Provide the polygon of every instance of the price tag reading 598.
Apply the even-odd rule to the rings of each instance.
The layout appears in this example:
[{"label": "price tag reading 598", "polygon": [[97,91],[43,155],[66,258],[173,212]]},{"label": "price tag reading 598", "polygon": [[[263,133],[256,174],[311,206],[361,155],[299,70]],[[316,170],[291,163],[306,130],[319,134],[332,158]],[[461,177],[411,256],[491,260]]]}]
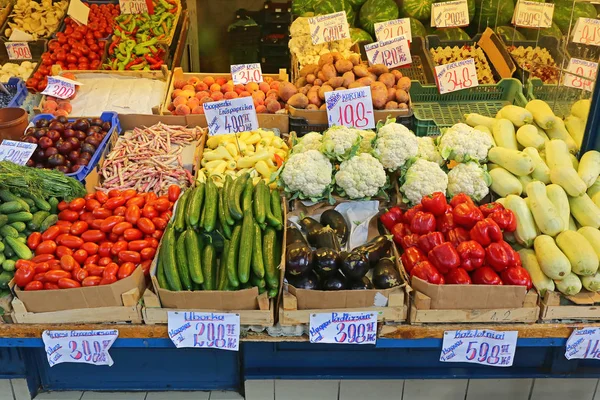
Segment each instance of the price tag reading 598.
[{"label": "price tag reading 598", "polygon": [[512,366],[516,349],[518,331],[504,331],[500,332],[491,330],[475,330],[468,330],[448,331],[444,332],[442,349],[440,357],[440,361],[445,362],[461,362],[476,363],[490,366],[505,367]]}]

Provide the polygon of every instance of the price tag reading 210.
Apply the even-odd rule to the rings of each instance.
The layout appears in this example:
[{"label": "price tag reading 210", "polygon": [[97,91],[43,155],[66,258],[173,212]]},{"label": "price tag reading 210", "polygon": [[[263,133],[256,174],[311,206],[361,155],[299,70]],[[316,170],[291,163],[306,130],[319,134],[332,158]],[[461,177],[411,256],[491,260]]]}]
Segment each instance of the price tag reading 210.
[{"label": "price tag reading 210", "polygon": [[375,123],[370,87],[359,87],[359,88],[337,91],[333,91],[325,93],[325,97],[329,127],[338,125],[360,129],[371,129],[375,128]]},{"label": "price tag reading 210", "polygon": [[436,78],[440,95],[456,91],[478,86],[477,73],[473,59],[467,59],[465,60],[435,67]]}]

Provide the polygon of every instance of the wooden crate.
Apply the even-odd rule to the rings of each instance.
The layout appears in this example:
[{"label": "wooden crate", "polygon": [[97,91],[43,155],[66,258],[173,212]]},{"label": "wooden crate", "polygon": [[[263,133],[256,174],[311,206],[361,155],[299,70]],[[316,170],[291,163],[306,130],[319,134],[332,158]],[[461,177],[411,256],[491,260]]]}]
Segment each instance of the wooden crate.
[{"label": "wooden crate", "polygon": [[450,323],[532,323],[537,321],[540,313],[540,308],[537,304],[539,296],[535,290],[531,290],[526,294],[523,307],[517,308],[477,309],[431,309],[431,298],[421,292],[415,291],[413,295],[413,300],[411,304],[409,320],[411,324],[419,325],[423,324]]},{"label": "wooden crate", "polygon": [[89,308],[84,308],[69,310],[37,313],[29,312],[22,301],[15,296],[11,302],[12,308],[11,316],[14,323],[23,324],[36,324],[77,323],[129,323],[138,324],[142,323],[141,305],[137,304],[140,298],[140,293],[138,287],[121,294],[124,306]]},{"label": "wooden crate", "polygon": [[541,302],[541,310],[540,319],[545,322],[560,320],[593,321],[600,321],[600,294],[595,292],[589,292],[584,290],[575,296],[565,296],[557,292],[551,291],[546,292]]},{"label": "wooden crate", "polygon": [[150,290],[146,290],[143,296],[144,306],[142,309],[143,318],[145,323],[150,325],[159,324],[168,324],[168,311],[221,312],[240,314],[240,324],[243,326],[259,326],[265,328],[273,326],[274,322],[276,299],[268,299],[266,292],[257,296],[258,310],[233,310],[229,311],[202,309],[196,309],[186,310],[171,308],[162,308],[160,301],[157,295]]},{"label": "wooden crate", "polygon": [[405,322],[407,318],[407,311],[408,297],[403,286],[399,286],[389,293],[388,304],[384,307],[373,307],[338,309],[313,309],[297,310],[297,298],[289,292],[284,291],[282,305],[279,311],[279,323],[283,326],[308,325],[310,320],[310,314],[315,313],[348,312],[376,312],[378,322],[391,322],[396,323]]}]

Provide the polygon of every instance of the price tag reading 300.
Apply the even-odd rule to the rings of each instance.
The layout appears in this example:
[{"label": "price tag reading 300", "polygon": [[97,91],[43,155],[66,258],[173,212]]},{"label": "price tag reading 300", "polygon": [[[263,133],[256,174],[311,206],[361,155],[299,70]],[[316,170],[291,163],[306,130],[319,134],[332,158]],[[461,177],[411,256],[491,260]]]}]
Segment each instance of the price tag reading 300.
[{"label": "price tag reading 300", "polygon": [[512,366],[514,358],[518,333],[517,331],[504,331],[500,332],[491,330],[476,330],[468,330],[448,331],[444,332],[443,343],[440,358],[440,362],[463,362],[474,363],[491,366],[506,367]]},{"label": "price tag reading 300", "polygon": [[212,135],[244,132],[258,129],[258,124],[256,112],[253,102],[252,97],[244,97],[233,99],[220,101],[216,102],[204,103],[203,106],[207,121],[210,134]]},{"label": "price tag reading 300", "polygon": [[408,41],[405,36],[399,36],[388,40],[376,42],[364,46],[367,57],[370,64],[384,64],[387,68],[392,68],[413,63],[409,47]]},{"label": "price tag reading 300", "polygon": [[325,92],[325,98],[329,127],[338,125],[360,129],[375,129],[375,124],[371,92],[369,87],[361,87],[357,88],[337,91]]},{"label": "price tag reading 300", "polygon": [[118,330],[95,330],[83,331],[80,330],[76,331],[43,331],[42,336],[48,360],[50,367],[64,362],[79,363],[84,363],[98,365],[106,365],[110,366],[114,363],[109,353],[110,348],[118,336]]},{"label": "price tag reading 300", "polygon": [[377,336],[377,314],[373,312],[333,312],[331,313],[318,313],[310,315],[310,319],[309,334],[311,343],[357,344],[375,344]]},{"label": "price tag reading 300", "polygon": [[439,93],[443,94],[478,86],[477,73],[474,60],[472,58],[435,67],[436,79],[438,85]]},{"label": "price tag reading 300", "polygon": [[29,46],[27,42],[5,42],[5,45],[9,59],[12,60],[31,60],[32,58],[31,52]]},{"label": "price tag reading 300", "polygon": [[49,76],[47,80],[47,84],[46,88],[41,94],[52,96],[61,99],[66,99],[71,97],[76,91],[75,86],[81,83],[64,78],[60,77],[55,77]]},{"label": "price tag reading 300", "polygon": [[169,312],[168,314],[168,333],[170,338],[177,348],[205,348],[235,351],[239,351],[240,323],[240,314],[226,313],[196,312]]}]

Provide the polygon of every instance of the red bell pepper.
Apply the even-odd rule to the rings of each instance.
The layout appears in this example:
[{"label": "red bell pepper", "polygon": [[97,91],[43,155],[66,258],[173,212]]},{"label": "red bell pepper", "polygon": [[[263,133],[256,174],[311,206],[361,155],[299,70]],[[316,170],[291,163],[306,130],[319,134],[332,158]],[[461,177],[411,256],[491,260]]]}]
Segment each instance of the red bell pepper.
[{"label": "red bell pepper", "polygon": [[522,267],[517,266],[515,267],[510,267],[501,272],[501,276],[503,283],[507,285],[511,285],[526,286],[528,290],[532,288],[532,281],[529,273],[526,269]]},{"label": "red bell pepper", "polygon": [[514,232],[517,227],[517,220],[515,214],[511,210],[505,209],[503,210],[498,210],[489,215],[489,219],[490,218],[495,221],[502,230],[509,232]]},{"label": "red bell pepper", "polygon": [[393,236],[393,240],[399,245],[401,245],[403,237],[410,234],[410,232],[408,229],[407,225],[402,223],[396,223],[391,229],[391,233]]},{"label": "red bell pepper", "polygon": [[438,270],[428,261],[423,261],[416,264],[413,268],[410,275],[411,277],[415,276],[427,282],[434,284],[443,284],[444,281],[442,276]]},{"label": "red bell pepper", "polygon": [[481,205],[479,207],[483,214],[486,218],[495,211],[504,210],[504,208],[501,203],[493,202]]},{"label": "red bell pepper", "polygon": [[453,210],[453,221],[457,226],[461,226],[467,229],[471,229],[477,222],[483,219],[483,214],[479,208],[473,204],[463,203],[459,203]]},{"label": "red bell pepper", "polygon": [[471,273],[471,277],[474,284],[494,285],[504,285],[500,277],[491,267],[487,266],[483,266]]},{"label": "red bell pepper", "polygon": [[453,215],[451,209],[450,212],[447,212],[442,215],[437,217],[436,220],[436,230],[443,233],[446,233],[452,229],[456,227],[453,220]]},{"label": "red bell pepper", "polygon": [[410,228],[411,232],[416,233],[422,235],[431,232],[435,231],[436,227],[436,221],[434,215],[426,212],[418,211],[413,217],[410,224]]},{"label": "red bell pepper", "polygon": [[491,243],[501,241],[503,240],[502,230],[494,220],[490,218],[487,218],[477,222],[474,227],[470,231],[471,239],[486,247]]},{"label": "red bell pepper", "polygon": [[499,241],[491,244],[486,248],[486,263],[494,269],[495,271],[500,272],[507,268],[521,265],[519,254],[513,250],[507,242],[503,241]]},{"label": "red bell pepper", "polygon": [[445,242],[444,235],[440,232],[430,232],[430,233],[420,236],[417,243],[418,248],[427,254],[436,246]]},{"label": "red bell pepper", "polygon": [[455,269],[449,271],[445,276],[445,280],[446,284],[472,284],[471,279],[468,273],[465,269],[459,267]]},{"label": "red bell pepper", "polygon": [[416,213],[423,210],[423,205],[419,204],[415,206],[406,211],[403,216],[403,222],[409,225],[410,225],[411,222],[413,218]]},{"label": "red bell pepper", "polygon": [[[393,207],[393,208],[389,210],[380,216],[380,220],[385,227],[389,230],[391,231],[394,226],[396,224],[401,222],[402,216],[402,211],[397,207]],[[392,211],[392,209],[396,209],[396,208],[399,210],[399,214],[396,210]]]},{"label": "red bell pepper", "polygon": [[457,227],[453,229],[452,229],[446,233],[446,238],[452,245],[456,247],[462,242],[467,241],[471,239],[470,236],[469,232],[465,229],[461,227]]},{"label": "red bell pepper", "polygon": [[408,249],[408,248],[417,246],[418,242],[419,236],[418,234],[408,234],[401,238],[400,245],[404,250]]},{"label": "red bell pepper", "polygon": [[448,242],[443,243],[433,248],[428,254],[428,258],[431,263],[443,274],[448,273],[452,269],[459,267],[461,263],[460,257],[458,253],[452,244]]},{"label": "red bell pepper", "polygon": [[472,199],[467,194],[463,193],[460,193],[456,195],[451,199],[450,204],[453,208],[459,205],[459,204],[466,203],[474,206],[474,203]]},{"label": "red bell pepper", "polygon": [[480,244],[472,240],[462,242],[458,245],[456,249],[460,257],[461,261],[461,267],[465,270],[470,272],[482,266],[485,260],[486,253],[484,248]]},{"label": "red bell pepper", "polygon": [[428,261],[426,254],[422,252],[419,248],[415,247],[410,247],[405,250],[401,257],[402,264],[408,273],[410,274],[414,266],[418,263],[422,261]]},{"label": "red bell pepper", "polygon": [[421,201],[424,210],[436,216],[440,216],[444,214],[446,210],[447,203],[446,198],[444,193],[440,192],[433,192],[435,193],[423,197]]}]

